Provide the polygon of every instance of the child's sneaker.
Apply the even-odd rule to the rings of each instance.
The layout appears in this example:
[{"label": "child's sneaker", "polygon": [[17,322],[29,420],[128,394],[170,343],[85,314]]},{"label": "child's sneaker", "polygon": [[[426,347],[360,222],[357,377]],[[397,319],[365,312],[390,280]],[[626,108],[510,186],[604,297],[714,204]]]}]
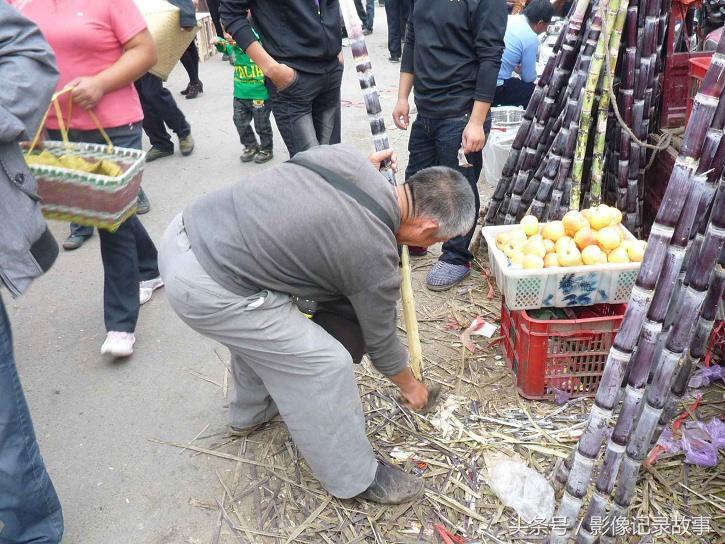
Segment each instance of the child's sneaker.
[{"label": "child's sneaker", "polygon": [[254,162],[259,164],[267,162],[273,158],[273,150],[260,149],[254,156]]},{"label": "child's sneaker", "polygon": [[246,148],[245,149],[240,157],[241,162],[251,162],[255,160],[255,157],[259,151],[260,151],[258,147],[255,146]]}]

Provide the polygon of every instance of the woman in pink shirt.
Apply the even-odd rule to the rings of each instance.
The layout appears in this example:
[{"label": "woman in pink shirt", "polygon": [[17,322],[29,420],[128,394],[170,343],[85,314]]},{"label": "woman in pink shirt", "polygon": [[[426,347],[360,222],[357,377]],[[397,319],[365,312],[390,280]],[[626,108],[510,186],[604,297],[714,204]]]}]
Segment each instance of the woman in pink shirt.
[{"label": "woman in pink shirt", "polygon": [[[12,0],[16,7],[37,24],[55,52],[60,73],[59,90],[72,85],[73,91],[61,97],[61,111],[68,111],[68,100],[73,100],[74,105],[69,133],[71,141],[97,143],[105,142],[86,110],[93,110],[114,144],[120,147],[141,149],[143,112],[133,82],[156,63],[155,47],[144,18],[133,0]],[[114,233],[98,229],[104,272],[104,316],[107,335],[100,352],[117,357],[125,357],[133,354],[134,336],[140,305],[150,299],[153,290],[163,285],[158,272],[156,248],[139,219],[133,215]],[[60,139],[55,113],[52,108],[46,124],[51,139]]]}]

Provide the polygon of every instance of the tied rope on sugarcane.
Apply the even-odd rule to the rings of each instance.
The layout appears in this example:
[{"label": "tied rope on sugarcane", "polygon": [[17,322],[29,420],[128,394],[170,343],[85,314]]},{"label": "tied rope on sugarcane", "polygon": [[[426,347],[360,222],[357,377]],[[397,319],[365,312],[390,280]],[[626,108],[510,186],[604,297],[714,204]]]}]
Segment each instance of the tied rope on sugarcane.
[{"label": "tied rope on sugarcane", "polygon": [[[347,32],[366,109],[376,151],[386,150],[391,148],[388,138],[379,97],[360,21],[357,16],[353,0],[341,0],[340,5],[343,18]],[[408,341],[409,361],[413,374],[418,380],[422,380],[422,353],[412,287],[412,278],[408,246],[403,246],[401,253],[401,296],[403,308],[403,314]],[[401,184],[397,181],[389,161],[382,165],[381,171],[394,187]]]}]

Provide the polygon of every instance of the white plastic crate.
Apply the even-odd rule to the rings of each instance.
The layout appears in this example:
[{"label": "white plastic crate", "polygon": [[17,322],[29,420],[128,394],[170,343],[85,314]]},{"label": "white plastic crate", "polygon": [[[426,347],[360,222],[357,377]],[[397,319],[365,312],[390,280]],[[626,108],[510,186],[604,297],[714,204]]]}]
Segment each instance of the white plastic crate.
[{"label": "white plastic crate", "polygon": [[[531,269],[513,268],[504,253],[497,248],[495,241],[497,234],[514,229],[518,225],[499,225],[483,227],[482,235],[487,243],[490,267],[495,276],[498,287],[505,297],[508,308],[512,310],[533,309],[544,307],[563,307],[584,306],[602,303],[624,303],[628,301],[640,267],[640,263],[611,263],[600,265],[586,265],[571,267],[554,267],[542,269]],[[625,228],[627,239],[636,240],[634,236]]]},{"label": "white plastic crate", "polygon": [[490,108],[492,120],[492,128],[505,129],[509,129],[518,128],[522,121],[525,110],[518,106],[500,106]]}]

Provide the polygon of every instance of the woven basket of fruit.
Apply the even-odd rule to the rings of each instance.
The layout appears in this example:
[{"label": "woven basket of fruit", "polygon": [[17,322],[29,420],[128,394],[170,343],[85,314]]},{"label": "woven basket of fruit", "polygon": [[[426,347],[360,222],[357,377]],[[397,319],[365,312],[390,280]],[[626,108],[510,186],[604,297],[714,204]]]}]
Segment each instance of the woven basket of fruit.
[{"label": "woven basket of fruit", "polygon": [[557,307],[585,306],[602,303],[614,304],[627,302],[636,279],[647,242],[640,241],[621,224],[621,211],[604,205],[580,211],[570,211],[561,220],[542,224],[533,216],[525,216],[518,225],[503,225],[483,227],[482,234],[488,246],[490,266],[509,309],[515,310]]}]

